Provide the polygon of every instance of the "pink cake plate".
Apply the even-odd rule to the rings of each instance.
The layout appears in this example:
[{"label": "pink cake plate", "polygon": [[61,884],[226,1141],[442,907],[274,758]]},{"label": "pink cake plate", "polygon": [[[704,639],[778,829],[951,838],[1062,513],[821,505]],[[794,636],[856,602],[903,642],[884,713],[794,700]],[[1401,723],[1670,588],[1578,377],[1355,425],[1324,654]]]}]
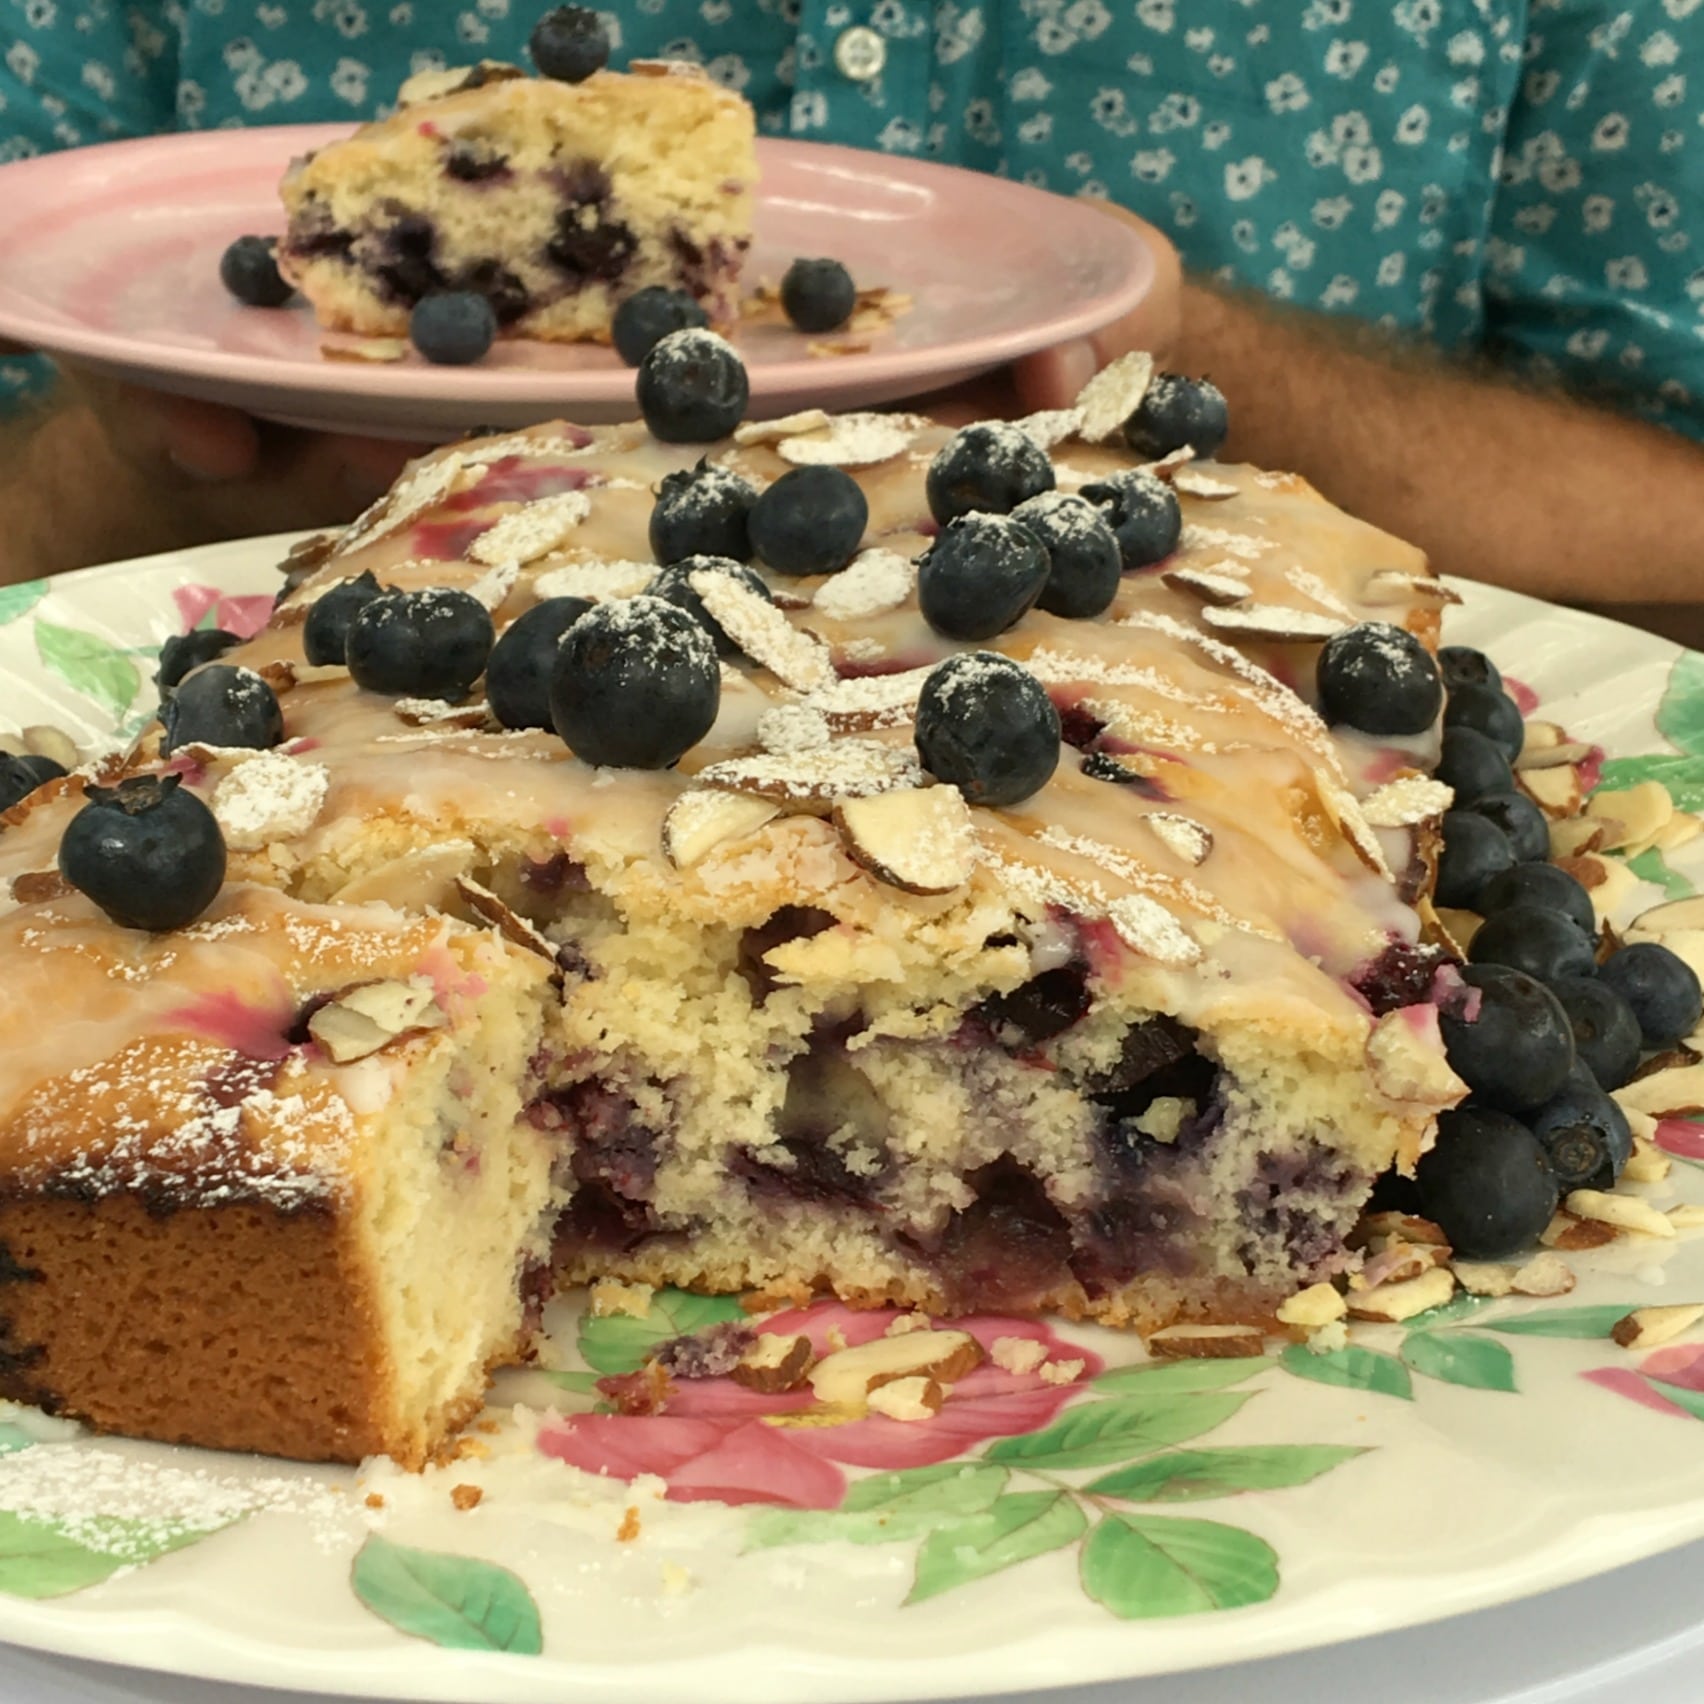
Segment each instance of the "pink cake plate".
[{"label": "pink cake plate", "polygon": [[[633,415],[633,376],[607,348],[510,342],[474,368],[436,368],[411,355],[394,363],[326,359],[323,336],[305,305],[268,310],[241,307],[220,286],[217,260],[234,236],[282,229],[276,185],[290,159],[348,133],[342,126],[299,126],[170,135],[61,153],[0,166],[0,335],[141,386],[226,404],[293,425],[395,437],[442,440],[478,425],[513,427],[559,416],[592,423]],[[1133,310],[1152,284],[1153,258],[1136,232],[1085,203],[1001,179],[925,162],[811,143],[759,141],[761,181],[751,278],[778,279],[793,256],[827,254],[843,260],[861,286],[884,285],[910,296],[914,305],[860,353],[821,357],[793,330],[753,326],[740,340],[752,381],[752,414],[778,415],[809,406],[843,409],[893,401],[965,380],[1022,355],[1096,330]]]}]

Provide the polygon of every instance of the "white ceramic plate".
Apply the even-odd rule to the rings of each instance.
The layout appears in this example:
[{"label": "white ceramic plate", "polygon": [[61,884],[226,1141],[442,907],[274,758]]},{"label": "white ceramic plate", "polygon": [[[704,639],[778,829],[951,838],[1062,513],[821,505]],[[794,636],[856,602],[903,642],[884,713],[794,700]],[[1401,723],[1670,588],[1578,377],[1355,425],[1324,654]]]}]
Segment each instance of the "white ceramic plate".
[{"label": "white ceramic plate", "polygon": [[[0,1639],[211,1679],[335,1693],[522,1703],[690,1697],[697,1704],[952,1698],[1144,1676],[1302,1650],[1487,1607],[1589,1577],[1704,1535],[1704,1346],[1695,1338],[1638,1358],[1607,1341],[1611,1322],[1634,1305],[1704,1299],[1704,1238],[1575,1256],[1581,1286],[1560,1303],[1502,1302],[1359,1332],[1347,1354],[1145,1366],[1135,1341],[1100,1330],[978,1319],[976,1335],[1035,1337],[1067,1382],[979,1369],[930,1424],[787,1425],[781,1400],[709,1382],[655,1421],[592,1416],[591,1376],[634,1366],[649,1343],[732,1305],[663,1296],[652,1320],[582,1322],[571,1304],[553,1312],[553,1372],[506,1376],[474,1454],[422,1477],[298,1467],[77,1436],[18,1411],[0,1421]],[[149,649],[177,625],[256,620],[282,546],[263,540],[0,592],[0,717],[61,722],[93,740],[144,713]],[[1618,754],[1617,778],[1657,772],[1694,804],[1704,775],[1704,660],[1637,632],[1472,587],[1449,635],[1484,645],[1572,731]],[[1704,1199],[1699,1131],[1665,1127],[1677,1166],[1654,1200]],[[823,1306],[801,1328],[869,1336],[884,1319]],[[463,1484],[484,1493],[470,1512],[451,1502]],[[1645,863],[1644,872],[1682,889],[1688,877]]]}]

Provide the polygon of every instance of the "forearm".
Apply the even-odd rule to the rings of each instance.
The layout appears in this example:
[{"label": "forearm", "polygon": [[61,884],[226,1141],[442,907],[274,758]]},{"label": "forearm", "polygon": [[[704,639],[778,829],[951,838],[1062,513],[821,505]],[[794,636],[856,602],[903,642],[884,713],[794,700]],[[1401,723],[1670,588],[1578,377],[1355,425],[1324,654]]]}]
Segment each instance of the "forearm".
[{"label": "forearm", "polygon": [[1341,331],[1334,325],[1189,282],[1184,289],[1181,341],[1171,358],[1179,370],[1210,373],[1231,398],[1232,431],[1223,455],[1299,471],[1340,506],[1423,546],[1437,569],[1564,601],[1704,602],[1704,448],[1680,437],[1603,410]]}]

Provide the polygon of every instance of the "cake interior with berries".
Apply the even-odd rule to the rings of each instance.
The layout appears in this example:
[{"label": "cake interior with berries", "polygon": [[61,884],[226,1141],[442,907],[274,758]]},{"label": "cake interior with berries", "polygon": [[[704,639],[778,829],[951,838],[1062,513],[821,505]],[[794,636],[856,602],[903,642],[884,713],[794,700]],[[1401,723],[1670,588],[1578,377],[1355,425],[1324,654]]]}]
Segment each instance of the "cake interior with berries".
[{"label": "cake interior with berries", "polygon": [[[1300,479],[1212,461],[1224,415],[1206,392],[1143,414],[1151,367],[1127,358],[1057,414],[954,431],[905,414],[739,421],[733,350],[702,329],[665,336],[640,367],[643,423],[481,437],[427,457],[351,527],[298,548],[271,624],[247,643],[177,659],[163,718],[124,759],[40,786],[3,818],[0,1009],[0,1391],[144,1435],[348,1460],[376,1447],[418,1461],[524,1341],[547,1287],[599,1278],[964,1313],[1040,1309],[1151,1331],[1176,1321],[1266,1320],[1293,1291],[1351,1269],[1350,1233],[1378,1175],[1413,1165],[1464,1088],[1445,1060],[1439,1021],[1465,987],[1419,921],[1448,789],[1429,778],[1443,696],[1432,654],[1443,592],[1415,550],[1331,507]],[[233,1387],[263,1361],[285,1368],[239,1426]],[[427,1359],[415,1395],[374,1383]],[[164,896],[139,915],[125,897],[144,881]]]},{"label": "cake interior with berries", "polygon": [[[750,244],[757,168],[751,107],[689,64],[637,64],[626,73],[602,68],[609,51],[594,14],[585,13],[594,39],[548,37],[554,19],[585,10],[561,7],[541,24],[532,45],[540,76],[500,63],[417,74],[402,87],[397,112],[293,163],[280,188],[289,224],[275,254],[282,279],[302,292],[325,328],[371,336],[407,336],[415,308],[431,298],[473,296],[487,303],[498,336],[609,343],[618,306],[642,291],[661,292],[724,329],[738,319],[740,270]],[[431,359],[468,360],[483,352],[440,354],[427,335],[420,347]],[[442,348],[455,348],[455,332],[439,327]]]}]

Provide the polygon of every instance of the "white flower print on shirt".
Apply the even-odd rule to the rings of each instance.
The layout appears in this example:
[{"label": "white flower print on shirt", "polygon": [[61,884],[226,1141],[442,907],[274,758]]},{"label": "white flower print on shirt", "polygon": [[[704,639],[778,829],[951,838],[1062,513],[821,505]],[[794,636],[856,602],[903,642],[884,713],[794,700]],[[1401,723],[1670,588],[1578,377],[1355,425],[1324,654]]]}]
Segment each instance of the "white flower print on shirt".
[{"label": "white flower print on shirt", "polygon": [[1613,219],[1615,204],[1613,198],[1599,193],[1585,196],[1581,204],[1581,220],[1583,229],[1590,233],[1600,233],[1608,229]]},{"label": "white flower print on shirt", "polygon": [[1138,151],[1131,159],[1131,171],[1138,181],[1149,184],[1159,184],[1169,176],[1176,164],[1176,157],[1169,148]]},{"label": "white flower print on shirt", "polygon": [[1021,122],[1016,130],[1019,142],[1032,146],[1044,144],[1052,134],[1054,122],[1052,113],[1045,111],[1041,111],[1032,114]]},{"label": "white flower print on shirt", "polygon": [[1425,106],[1417,103],[1404,110],[1397,122],[1393,136],[1397,143],[1404,146],[1418,146],[1425,141],[1430,129],[1430,115]]},{"label": "white flower print on shirt", "polygon": [[1169,34],[1175,26],[1174,0],[1136,0],[1135,12],[1139,21],[1156,33]]},{"label": "white flower print on shirt", "polygon": [[348,57],[342,57],[328,78],[331,89],[339,98],[352,106],[359,107],[365,103],[368,95],[370,74],[369,67],[363,63]]},{"label": "white flower print on shirt", "polygon": [[1043,101],[1052,93],[1053,85],[1038,68],[1024,68],[1014,75],[1009,86],[1010,97],[1019,101]]},{"label": "white flower print on shirt", "polygon": [[1386,254],[1380,261],[1376,274],[1376,282],[1383,287],[1393,287],[1401,281],[1406,269],[1406,253],[1399,250]]},{"label": "white flower print on shirt", "polygon": [[1311,209],[1311,216],[1315,224],[1321,228],[1330,231],[1341,229],[1346,223],[1354,210],[1354,202],[1347,195],[1317,200]]},{"label": "white flower print on shirt", "polygon": [[1232,138],[1233,131],[1231,125],[1223,121],[1215,120],[1204,126],[1202,130],[1202,143],[1205,150],[1216,151]]},{"label": "white flower print on shirt", "polygon": [[1360,288],[1358,281],[1344,274],[1336,274],[1322,290],[1319,300],[1321,306],[1330,309],[1346,307],[1354,303],[1359,296]]},{"label": "white flower print on shirt", "polygon": [[1624,113],[1614,112],[1605,115],[1594,128],[1591,139],[1594,150],[1606,152],[1622,150],[1627,145],[1629,134],[1629,123]]},{"label": "white flower print on shirt", "polygon": [[1258,195],[1268,182],[1274,181],[1278,174],[1259,156],[1249,156],[1242,160],[1227,162],[1224,172],[1225,193],[1230,200],[1238,202],[1249,200]]},{"label": "white flower print on shirt", "polygon": [[1394,92],[1400,80],[1401,72],[1400,67],[1393,63],[1382,66],[1374,76],[1373,85],[1375,91],[1381,94],[1388,94]]},{"label": "white flower print on shirt", "polygon": [[1324,68],[1327,74],[1346,80],[1355,76],[1365,64],[1370,53],[1367,44],[1360,41],[1333,40],[1329,45],[1324,56]]},{"label": "white flower print on shirt", "polygon": [[1353,0],[1310,0],[1302,19],[1302,28],[1310,31],[1333,27],[1349,22],[1353,9]]},{"label": "white flower print on shirt", "polygon": [[1345,147],[1342,156],[1342,166],[1345,175],[1352,184],[1362,184],[1375,181],[1382,176],[1383,164],[1381,152],[1376,146],[1356,146]]},{"label": "white flower print on shirt", "polygon": [[1400,219],[1407,206],[1407,197],[1394,188],[1386,188],[1380,192],[1374,203],[1374,229],[1391,229]]},{"label": "white flower print on shirt", "polygon": [[1643,260],[1636,256],[1625,256],[1607,261],[1604,271],[1605,281],[1611,288],[1638,291],[1646,289],[1649,283],[1648,270]]},{"label": "white flower print on shirt", "polygon": [[1285,113],[1303,110],[1309,105],[1311,98],[1306,85],[1300,77],[1294,73],[1286,72],[1266,84],[1264,92],[1268,106],[1274,113]]}]

